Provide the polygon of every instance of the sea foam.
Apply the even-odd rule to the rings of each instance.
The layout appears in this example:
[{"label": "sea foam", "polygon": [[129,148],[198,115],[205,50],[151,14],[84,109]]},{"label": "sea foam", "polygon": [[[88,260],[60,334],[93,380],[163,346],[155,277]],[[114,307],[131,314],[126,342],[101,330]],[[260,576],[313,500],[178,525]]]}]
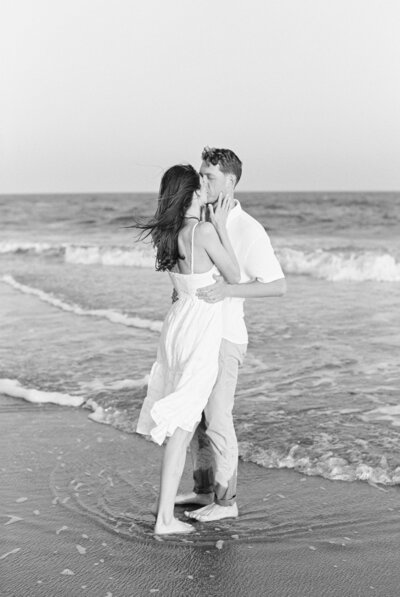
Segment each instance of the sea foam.
[{"label": "sea foam", "polygon": [[134,433],[137,425],[137,417],[127,413],[127,411],[112,407],[105,407],[100,405],[93,399],[89,399],[85,404],[85,408],[89,408],[93,411],[88,416],[88,418],[95,422],[106,425],[110,425],[126,433]]},{"label": "sea foam", "polygon": [[77,407],[81,405],[85,402],[85,398],[82,396],[70,395],[65,393],[55,392],[49,392],[23,387],[18,380],[12,379],[4,379],[0,379],[0,393],[17,398],[21,398],[29,402],[38,404],[51,403],[63,406],[68,406]]},{"label": "sea foam", "polygon": [[[239,442],[239,454],[242,460],[254,463],[265,468],[285,469],[291,469],[308,476],[319,476],[327,479],[351,482],[356,481],[365,481],[373,485],[400,485],[400,466],[390,466],[385,456],[381,457],[380,462],[373,465],[360,461],[349,462],[346,458],[333,455],[331,450],[319,455],[311,455],[301,450],[299,444],[288,446],[285,452],[274,449],[266,449],[251,441],[243,440]],[[76,407],[83,406],[93,411],[87,416],[95,422],[110,425],[127,433],[134,433],[136,428],[137,416],[126,409],[121,410],[114,407],[106,407],[99,404],[92,398],[87,399],[87,392],[106,389],[111,390],[134,388],[145,386],[148,381],[148,376],[138,379],[129,379],[105,382],[107,381],[95,380],[81,383],[82,395],[74,395],[58,392],[48,392],[25,387],[16,379],[0,379],[0,392],[9,396],[23,399],[29,402],[40,404],[51,403],[58,405]],[[371,420],[380,420],[386,416],[395,419],[394,424],[398,424],[399,406],[377,409],[368,413]],[[238,429],[240,440],[240,425]]]},{"label": "sea foam", "polygon": [[239,446],[239,455],[245,461],[252,462],[265,468],[285,469],[291,469],[308,476],[320,476],[329,480],[354,481],[366,481],[371,484],[392,485],[400,485],[400,466],[390,467],[384,455],[378,466],[372,466],[363,462],[350,462],[344,458],[332,455],[331,451],[318,457],[298,454],[299,448],[297,444],[288,449],[285,454],[272,450],[267,450],[248,441],[240,441]]},{"label": "sea foam", "polygon": [[21,292],[35,296],[41,300],[57,308],[74,314],[80,316],[98,317],[106,319],[111,322],[131,327],[146,329],[157,332],[161,331],[162,322],[157,320],[152,320],[136,317],[132,317],[114,310],[108,309],[85,309],[75,304],[66,303],[65,301],[58,298],[41,290],[22,284],[17,281],[10,275],[6,275],[2,277],[2,281],[8,284]]},{"label": "sea foam", "polygon": [[[285,273],[295,275],[306,275],[316,278],[326,279],[332,281],[371,281],[400,282],[400,263],[391,253],[367,250],[315,249],[281,247],[276,249],[276,253]],[[131,267],[154,268],[155,262],[155,253],[154,248],[147,244],[138,244],[132,246],[85,245],[65,243],[59,244],[20,242],[0,242],[0,254],[15,253],[49,256],[60,256],[65,263],[81,265],[126,266]]]},{"label": "sea foam", "polygon": [[155,263],[154,249],[144,248],[109,247],[93,246],[67,246],[65,250],[65,262],[73,264],[79,264],[90,265],[97,264],[109,266],[130,266],[150,268],[154,267]]},{"label": "sea foam", "polygon": [[375,281],[400,282],[400,263],[396,261],[394,257],[388,253],[381,254],[371,251],[350,252],[340,251],[331,251],[320,249],[312,251],[305,251],[288,248],[283,248],[276,252],[285,272],[289,274],[307,275],[332,281]]},{"label": "sea foam", "polygon": [[132,246],[85,245],[66,243],[57,244],[34,242],[4,241],[0,243],[0,254],[26,254],[46,256],[61,256],[64,262],[72,264],[90,265],[123,266],[153,268],[155,264],[155,251],[153,247],[147,244]]}]

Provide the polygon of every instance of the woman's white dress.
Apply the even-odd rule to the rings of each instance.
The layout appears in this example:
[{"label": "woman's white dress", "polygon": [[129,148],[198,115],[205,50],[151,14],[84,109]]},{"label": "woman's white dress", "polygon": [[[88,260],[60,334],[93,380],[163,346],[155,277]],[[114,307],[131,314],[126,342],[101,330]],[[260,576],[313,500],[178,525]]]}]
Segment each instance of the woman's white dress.
[{"label": "woman's white dress", "polygon": [[218,371],[218,358],[222,333],[222,301],[211,304],[197,298],[196,289],[216,283],[213,275],[219,271],[213,266],[208,272],[197,274],[193,273],[193,240],[196,224],[192,229],[191,274],[169,273],[172,283],[178,294],[178,300],[171,305],[163,324],[157,354],[157,358],[151,369],[147,394],[140,413],[136,431],[141,434],[150,436],[154,442],[161,445],[166,437],[171,436],[178,427],[190,432],[197,426],[216,380]]}]

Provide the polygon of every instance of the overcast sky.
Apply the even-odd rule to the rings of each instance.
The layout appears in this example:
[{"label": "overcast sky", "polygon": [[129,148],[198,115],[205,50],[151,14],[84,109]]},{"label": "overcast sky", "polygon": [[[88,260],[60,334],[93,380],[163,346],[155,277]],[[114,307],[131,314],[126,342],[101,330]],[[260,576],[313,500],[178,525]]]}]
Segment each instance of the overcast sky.
[{"label": "overcast sky", "polygon": [[50,0],[3,0],[0,17],[0,50],[2,56],[0,106],[0,192],[156,191],[162,171],[174,163],[189,162],[198,167],[203,145],[233,148],[245,164],[241,190],[400,190],[400,2],[396,0]]}]

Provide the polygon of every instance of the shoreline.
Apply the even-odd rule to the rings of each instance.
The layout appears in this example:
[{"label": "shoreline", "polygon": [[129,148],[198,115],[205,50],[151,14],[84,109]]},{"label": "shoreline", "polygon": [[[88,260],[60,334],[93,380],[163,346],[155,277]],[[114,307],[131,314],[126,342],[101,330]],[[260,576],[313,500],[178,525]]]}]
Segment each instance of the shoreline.
[{"label": "shoreline", "polygon": [[[135,435],[128,435],[108,425],[99,425],[89,420],[84,410],[50,405],[37,405],[0,395],[0,469],[2,473],[0,517],[0,594],[4,597],[48,596],[139,597],[143,595],[240,596],[272,595],[276,597],[337,597],[363,595],[397,596],[400,579],[397,553],[400,528],[399,488],[376,489],[363,482],[328,481],[319,477],[307,477],[293,471],[269,469],[241,461],[239,467],[239,519],[197,525],[194,535],[154,539],[152,532],[155,518],[149,514],[149,507],[156,495],[161,451],[157,446]],[[189,457],[182,484],[184,490],[192,488]]]}]

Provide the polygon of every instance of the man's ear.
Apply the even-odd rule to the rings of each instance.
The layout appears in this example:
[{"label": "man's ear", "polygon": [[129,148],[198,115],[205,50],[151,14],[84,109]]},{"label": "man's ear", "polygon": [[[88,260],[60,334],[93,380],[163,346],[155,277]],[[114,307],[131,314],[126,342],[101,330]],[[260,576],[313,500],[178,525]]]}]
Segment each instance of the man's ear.
[{"label": "man's ear", "polygon": [[232,187],[232,191],[235,188],[236,184],[236,176],[233,174],[229,174],[227,178],[228,178],[228,184]]}]

